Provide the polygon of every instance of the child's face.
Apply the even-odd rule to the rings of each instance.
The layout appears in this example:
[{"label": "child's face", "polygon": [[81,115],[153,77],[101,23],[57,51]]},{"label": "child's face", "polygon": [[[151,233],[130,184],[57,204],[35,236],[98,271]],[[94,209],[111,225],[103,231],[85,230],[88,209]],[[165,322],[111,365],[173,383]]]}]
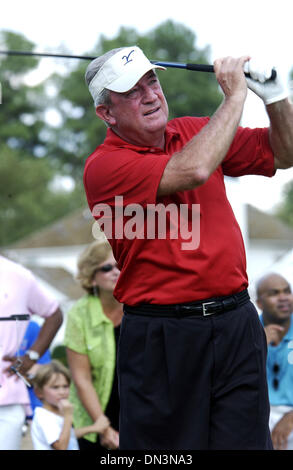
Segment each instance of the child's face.
[{"label": "child's face", "polygon": [[69,395],[69,384],[66,378],[63,374],[59,373],[54,373],[50,379],[44,387],[39,395],[42,400],[44,405],[48,405],[54,408],[58,408],[59,401],[63,399],[67,399]]}]

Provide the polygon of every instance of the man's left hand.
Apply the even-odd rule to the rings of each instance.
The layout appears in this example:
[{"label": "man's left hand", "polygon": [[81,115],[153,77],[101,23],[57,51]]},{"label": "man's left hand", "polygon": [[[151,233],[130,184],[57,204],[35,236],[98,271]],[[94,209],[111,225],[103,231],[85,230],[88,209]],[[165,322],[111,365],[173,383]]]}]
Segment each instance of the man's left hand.
[{"label": "man's left hand", "polygon": [[289,91],[284,79],[281,76],[280,72],[276,71],[276,79],[270,80],[273,68],[269,66],[265,66],[255,60],[251,59],[245,63],[244,68],[244,72],[249,73],[251,78],[246,77],[248,88],[250,89],[263,100],[264,104],[268,105],[287,98],[289,95]]},{"label": "man's left hand", "polygon": [[279,450],[286,450],[288,441],[288,438],[293,429],[293,412],[289,412],[284,415],[277,423],[272,431],[272,440],[274,448],[274,449]]}]

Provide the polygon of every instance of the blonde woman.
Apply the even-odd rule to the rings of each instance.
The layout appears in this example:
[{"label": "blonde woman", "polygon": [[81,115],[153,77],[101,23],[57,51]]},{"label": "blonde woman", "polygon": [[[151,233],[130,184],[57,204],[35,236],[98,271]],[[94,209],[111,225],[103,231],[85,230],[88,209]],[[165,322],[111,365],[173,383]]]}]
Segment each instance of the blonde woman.
[{"label": "blonde woman", "polygon": [[119,276],[119,272],[109,244],[105,241],[95,241],[81,255],[78,261],[78,273],[77,278],[87,294],[79,299],[68,313],[64,342],[66,346],[68,363],[73,381],[70,393],[70,399],[74,406],[74,427],[81,427],[88,426],[94,422],[104,413],[111,423],[106,430],[98,435],[93,433],[86,435],[78,441],[80,449],[96,449],[101,446],[110,449],[117,449],[119,445],[119,408],[118,385],[116,366],[116,353],[123,311],[122,306],[113,296],[113,291]]}]

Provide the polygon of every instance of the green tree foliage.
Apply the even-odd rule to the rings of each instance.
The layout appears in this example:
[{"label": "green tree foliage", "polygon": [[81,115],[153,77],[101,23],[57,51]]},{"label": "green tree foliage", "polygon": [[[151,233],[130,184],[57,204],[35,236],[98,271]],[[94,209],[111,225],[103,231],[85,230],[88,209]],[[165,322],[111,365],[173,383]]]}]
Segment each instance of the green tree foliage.
[{"label": "green tree foliage", "polygon": [[11,149],[4,144],[0,146],[0,198],[1,202],[0,211],[0,245],[7,245],[43,227],[86,203],[81,185],[77,185],[74,191],[69,194],[63,191],[54,190],[50,189],[54,177],[54,173],[47,163],[46,159],[33,159],[19,150]]},{"label": "green tree foliage", "polygon": [[[85,159],[104,139],[106,132],[105,124],[96,117],[93,102],[84,79],[87,62],[81,61],[69,75],[62,80],[60,77],[52,77],[58,90],[56,106],[62,114],[63,124],[52,137],[52,153],[54,153],[54,146],[58,145],[58,156],[67,169],[79,179],[82,174]],[[196,37],[194,33],[183,25],[168,20],[143,36],[139,34],[133,29],[121,27],[116,37],[109,39],[101,35],[94,49],[85,55],[98,56],[115,47],[137,45],[143,49],[150,60],[167,61],[189,63],[209,63],[209,47],[201,50],[196,47]],[[222,100],[214,74],[198,73],[182,69],[167,68],[167,71],[158,71],[161,83],[169,104],[170,118],[186,115],[211,115]]]},{"label": "green tree foliage", "polygon": [[[39,60],[34,57],[21,57],[0,55],[0,79],[2,87],[2,100],[0,116],[0,133],[1,143],[6,143],[9,147],[23,150],[33,157],[33,156],[46,154],[46,147],[41,138],[41,131],[44,127],[43,112],[45,101],[43,86],[30,87],[24,83],[24,76],[38,67]],[[22,35],[6,31],[0,33],[0,39],[1,49],[32,51],[34,44],[26,39]]]},{"label": "green tree foliage", "polygon": [[[0,109],[0,245],[7,245],[40,228],[80,206],[85,204],[84,194],[80,182],[72,193],[56,190],[53,184],[56,175],[56,171],[48,155],[48,149],[42,135],[48,127],[43,118],[46,104],[46,97],[43,85],[33,87],[25,84],[23,77],[37,67],[38,61],[32,57],[23,57],[1,56],[0,71],[0,79],[2,91],[2,102]],[[1,32],[1,49],[31,51],[34,45],[22,36],[12,32]]]}]

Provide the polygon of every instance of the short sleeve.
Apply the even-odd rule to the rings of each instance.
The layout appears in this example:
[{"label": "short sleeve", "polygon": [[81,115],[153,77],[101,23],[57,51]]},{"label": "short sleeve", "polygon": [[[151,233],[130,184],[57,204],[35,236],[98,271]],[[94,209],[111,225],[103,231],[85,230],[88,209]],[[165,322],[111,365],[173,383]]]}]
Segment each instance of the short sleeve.
[{"label": "short sleeve", "polygon": [[36,450],[47,450],[52,449],[52,445],[59,439],[62,428],[63,422],[63,418],[53,414],[52,412],[49,412],[42,407],[37,407],[34,414],[31,431],[34,448]]},{"label": "short sleeve", "polygon": [[120,149],[107,152],[106,151],[99,155],[88,164],[84,176],[84,183],[89,204],[91,208],[98,203],[104,203],[113,206],[114,202],[113,195],[122,196],[124,205],[137,203],[144,207],[148,204],[154,204],[156,201],[157,190],[165,168],[170,158],[170,155],[164,154],[140,153],[132,150]]},{"label": "short sleeve", "polygon": [[260,128],[252,129],[239,127],[227,154],[222,164],[223,173],[228,176],[233,176],[235,177],[247,175],[261,175],[270,177],[274,175],[276,171],[274,165],[274,157],[269,140],[269,132],[268,128]]},{"label": "short sleeve", "polygon": [[73,350],[81,354],[87,354],[87,349],[85,340],[85,336],[84,327],[80,310],[77,305],[77,304],[71,308],[67,314],[67,320],[65,330],[64,341],[64,345]]},{"label": "short sleeve", "polygon": [[31,275],[30,284],[27,299],[27,306],[31,314],[34,314],[45,318],[51,316],[58,309],[59,305],[58,301],[47,292],[40,284],[33,275]]},{"label": "short sleeve", "polygon": [[48,414],[45,415],[40,418],[39,419],[39,426],[42,430],[45,440],[49,446],[52,446],[55,442],[59,440],[61,430],[56,418],[55,417]]}]

